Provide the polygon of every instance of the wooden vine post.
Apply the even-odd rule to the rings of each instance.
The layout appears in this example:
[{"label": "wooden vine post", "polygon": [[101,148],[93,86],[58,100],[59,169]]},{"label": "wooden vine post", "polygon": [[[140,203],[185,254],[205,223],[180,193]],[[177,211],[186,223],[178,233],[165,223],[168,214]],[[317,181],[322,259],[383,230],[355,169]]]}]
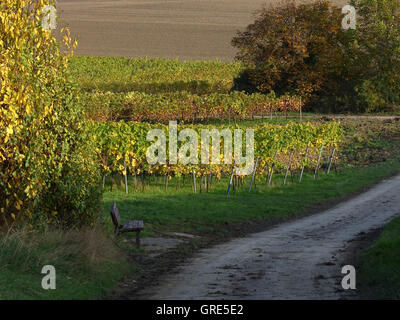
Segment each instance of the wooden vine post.
[{"label": "wooden vine post", "polygon": [[291,163],[294,151],[292,150],[290,154],[290,155],[287,167],[285,174],[284,180],[283,184],[285,185],[287,180],[287,176],[289,171],[291,167]]},{"label": "wooden vine post", "polygon": [[194,169],[192,173],[193,177],[193,192],[196,193],[196,181],[195,172]]},{"label": "wooden vine post", "polygon": [[322,143],[318,158],[317,163],[315,169],[314,175],[314,179],[316,179],[318,175],[318,171],[320,163],[321,158],[324,145]]},{"label": "wooden vine post", "polygon": [[227,197],[229,197],[229,195],[230,191],[234,176],[235,167],[236,161],[235,161],[232,168],[232,172],[231,174],[229,183],[227,193]]},{"label": "wooden vine post", "polygon": [[257,157],[253,170],[252,177],[249,188],[248,192],[251,192],[252,185],[254,180],[257,168],[259,158]]},{"label": "wooden vine post", "polygon": [[329,160],[329,164],[327,170],[327,174],[329,174],[331,167],[332,161],[335,155],[336,148],[334,148],[332,152]]},{"label": "wooden vine post", "polygon": [[299,183],[301,183],[305,167],[305,162],[306,162],[308,157],[309,147],[307,146],[305,155],[303,164],[300,175],[299,179]]},{"label": "wooden vine post", "polygon": [[[271,185],[272,177],[274,169],[274,161],[271,166],[271,167],[268,179],[268,186],[270,186]],[[277,154],[276,150],[273,158],[273,160],[276,158]]]},{"label": "wooden vine post", "polygon": [[128,185],[127,170],[126,161],[124,158],[124,175],[125,189],[125,193],[128,194]]}]

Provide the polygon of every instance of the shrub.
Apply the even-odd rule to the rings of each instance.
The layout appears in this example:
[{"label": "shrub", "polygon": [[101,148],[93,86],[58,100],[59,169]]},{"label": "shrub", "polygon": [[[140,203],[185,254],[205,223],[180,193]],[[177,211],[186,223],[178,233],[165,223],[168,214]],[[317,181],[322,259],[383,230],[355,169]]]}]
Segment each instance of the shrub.
[{"label": "shrub", "polygon": [[245,31],[240,33],[232,40],[232,44],[239,49],[237,58],[249,66],[247,70],[249,80],[260,92],[267,92],[274,90],[278,95],[289,93],[302,95],[307,101],[314,92],[321,90],[323,85],[331,75],[337,71],[335,60],[340,60],[340,48],[339,44],[342,40],[341,26],[338,22],[341,14],[338,8],[330,6],[329,1],[320,1],[313,3],[297,5],[292,1],[287,1],[283,5],[263,9],[259,12],[259,16],[253,24],[249,25]]},{"label": "shrub", "polygon": [[356,41],[355,53],[357,66],[358,82],[355,78],[354,85],[357,98],[355,102],[359,110],[368,112],[389,111],[399,104],[400,98],[400,0],[353,0],[351,3],[356,9],[359,16],[355,37]]},{"label": "shrub", "polygon": [[291,0],[280,6],[262,9],[255,22],[247,27],[246,31],[240,33],[232,40],[232,44],[239,49],[237,58],[247,64],[247,72],[250,83],[262,92],[274,91],[279,95],[287,92],[301,95],[309,108],[315,111],[354,112],[373,112],[394,110],[400,101],[400,0],[352,0],[351,4],[355,7],[357,14],[357,22],[356,29],[343,30],[341,26],[343,15],[338,7],[331,5],[329,1],[322,0],[311,3],[297,5]]},{"label": "shrub", "polygon": [[7,226],[28,217],[34,220],[56,221],[65,224],[91,221],[99,209],[98,172],[94,148],[91,144],[91,135],[86,126],[82,106],[78,99],[77,89],[68,71],[68,60],[77,44],[70,37],[68,29],[62,31],[64,55],[61,51],[60,45],[52,35],[41,27],[42,11],[43,6],[49,4],[49,0],[2,0],[0,4],[0,168],[0,223]]}]

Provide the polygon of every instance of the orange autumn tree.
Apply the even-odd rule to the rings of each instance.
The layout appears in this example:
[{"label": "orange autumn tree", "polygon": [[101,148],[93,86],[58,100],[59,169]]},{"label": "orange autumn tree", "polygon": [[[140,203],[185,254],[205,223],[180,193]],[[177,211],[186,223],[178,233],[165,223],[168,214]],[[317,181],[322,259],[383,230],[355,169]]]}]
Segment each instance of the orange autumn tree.
[{"label": "orange autumn tree", "polygon": [[279,95],[288,93],[302,96],[305,102],[311,102],[314,95],[330,88],[334,81],[343,71],[343,43],[347,38],[347,34],[341,30],[341,21],[343,16],[339,8],[331,5],[328,1],[321,0],[311,3],[298,5],[293,1],[287,1],[283,4],[272,7],[265,7],[260,11],[254,23],[249,25],[245,31],[239,32],[233,39],[231,44],[240,50],[236,57],[249,67],[246,71],[248,80],[257,90],[266,93],[272,90]]},{"label": "orange autumn tree", "polygon": [[95,158],[95,150],[90,143],[91,137],[84,119],[83,110],[77,96],[77,89],[68,71],[68,59],[77,43],[71,39],[68,29],[62,31],[63,45],[67,52],[60,54],[60,45],[49,30],[42,28],[43,6],[51,4],[55,5],[54,1],[44,0],[1,0],[0,5],[0,225],[9,227],[26,218],[32,223],[36,221],[55,222],[65,225],[92,221],[95,214],[99,211],[98,170]]}]

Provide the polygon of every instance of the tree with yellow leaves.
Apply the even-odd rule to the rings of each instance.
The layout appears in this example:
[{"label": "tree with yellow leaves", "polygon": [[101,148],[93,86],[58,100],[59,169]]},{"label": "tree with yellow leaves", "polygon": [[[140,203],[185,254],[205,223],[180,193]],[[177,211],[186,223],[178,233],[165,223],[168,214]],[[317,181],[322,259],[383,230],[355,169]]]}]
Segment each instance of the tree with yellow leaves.
[{"label": "tree with yellow leaves", "polygon": [[[98,170],[88,128],[84,119],[82,106],[78,98],[77,89],[68,71],[68,60],[77,44],[71,37],[68,29],[62,29],[63,44],[58,43],[50,31],[42,27],[43,7],[56,2],[48,0],[1,0],[0,5],[0,225],[8,227],[27,218],[31,221],[51,221],[69,225],[84,221],[90,221],[99,210]],[[61,46],[65,48],[65,54],[60,52]]]}]

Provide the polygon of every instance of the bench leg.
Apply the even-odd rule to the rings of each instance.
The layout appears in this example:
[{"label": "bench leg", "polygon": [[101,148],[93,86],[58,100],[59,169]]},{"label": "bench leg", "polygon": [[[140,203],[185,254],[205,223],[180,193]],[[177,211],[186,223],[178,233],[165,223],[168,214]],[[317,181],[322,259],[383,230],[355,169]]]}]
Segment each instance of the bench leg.
[{"label": "bench leg", "polygon": [[137,231],[136,234],[136,245],[139,249],[140,247],[140,231]]}]

